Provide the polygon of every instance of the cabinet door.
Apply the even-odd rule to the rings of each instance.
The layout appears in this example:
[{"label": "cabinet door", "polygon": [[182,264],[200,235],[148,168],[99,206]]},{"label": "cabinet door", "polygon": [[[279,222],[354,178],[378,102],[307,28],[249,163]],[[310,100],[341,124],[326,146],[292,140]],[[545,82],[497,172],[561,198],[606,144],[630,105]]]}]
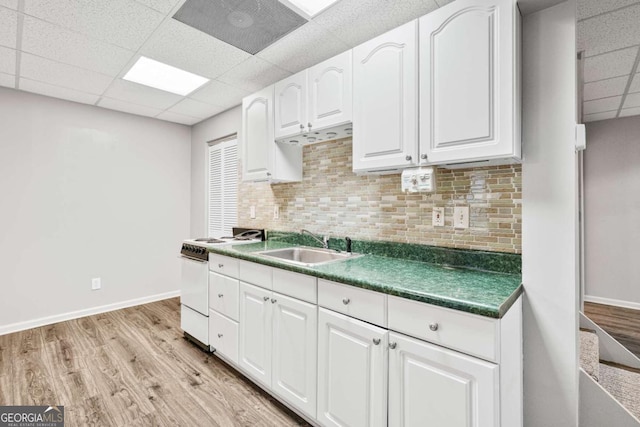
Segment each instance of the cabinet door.
[{"label": "cabinet door", "polygon": [[498,412],[499,396],[499,371],[497,365],[440,347],[392,332],[389,336],[389,426],[495,427],[500,423]]},{"label": "cabinet door", "polygon": [[274,142],[273,85],[243,99],[242,111],[243,175],[243,180],[266,180],[270,177]]},{"label": "cabinet door", "polygon": [[273,342],[272,365],[272,390],[293,405],[314,419],[316,415],[317,347],[317,306],[275,293],[271,301],[275,301],[273,307]]},{"label": "cabinet door", "polygon": [[352,121],[352,54],[350,50],[308,69],[309,101],[309,121],[312,126],[308,131],[344,124]]},{"label": "cabinet door", "polygon": [[306,127],[308,122],[307,117],[307,71],[305,70],[275,84],[275,138],[278,139],[296,135],[301,133]]},{"label": "cabinet door", "polygon": [[513,0],[458,0],[423,17],[419,20],[420,48],[420,151],[428,155],[429,161],[439,163],[469,161],[505,157],[520,156],[515,147],[519,145],[519,136],[515,122],[517,81],[515,48],[517,9]]},{"label": "cabinet door", "polygon": [[415,165],[418,161],[418,102],[417,21],[413,21],[361,45],[353,49],[354,68],[353,171],[391,169]]},{"label": "cabinet door", "polygon": [[267,290],[241,282],[240,287],[240,321],[239,364],[248,374],[268,387],[271,385],[271,369],[272,313],[271,292]]},{"label": "cabinet door", "polygon": [[385,426],[387,422],[387,343],[388,331],[369,324],[325,309],[319,308],[318,380],[318,421],[325,426],[362,427]]}]

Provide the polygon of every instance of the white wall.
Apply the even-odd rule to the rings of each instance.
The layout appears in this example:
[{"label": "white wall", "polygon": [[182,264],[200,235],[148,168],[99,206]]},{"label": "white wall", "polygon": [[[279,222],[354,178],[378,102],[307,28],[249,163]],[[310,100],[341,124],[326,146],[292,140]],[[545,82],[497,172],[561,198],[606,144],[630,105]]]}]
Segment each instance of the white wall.
[{"label": "white wall", "polygon": [[585,299],[605,303],[640,308],[640,288],[637,284],[640,273],[640,209],[640,116],[587,123],[587,149],[584,154],[585,210],[585,258],[586,276]]},{"label": "white wall", "polygon": [[578,426],[578,379],[577,354],[578,310],[577,269],[577,164],[574,146],[576,111],[575,28],[575,2],[569,1],[525,17],[523,24],[523,218],[523,283],[526,289],[523,308],[524,338],[524,409],[525,427],[548,427],[552,426],[573,427]]},{"label": "white wall", "polygon": [[[0,88],[0,305],[0,333],[58,320],[65,314],[176,291],[180,288],[178,254],[181,241],[189,235],[190,187],[190,128],[184,126],[12,90]],[[92,277],[102,277],[102,290],[91,291]]]},{"label": "white wall", "polygon": [[206,189],[207,157],[207,142],[240,132],[241,124],[241,106],[226,111],[196,125],[192,127],[191,148],[191,237],[206,237],[206,231],[208,196]]}]

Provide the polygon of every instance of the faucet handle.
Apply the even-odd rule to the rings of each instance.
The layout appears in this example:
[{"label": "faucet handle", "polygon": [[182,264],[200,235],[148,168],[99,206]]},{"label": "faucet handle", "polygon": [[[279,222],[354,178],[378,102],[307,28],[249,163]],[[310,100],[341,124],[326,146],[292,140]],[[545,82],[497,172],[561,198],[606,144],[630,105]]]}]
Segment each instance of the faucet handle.
[{"label": "faucet handle", "polygon": [[328,247],[328,243],[329,237],[325,235],[324,235],[322,239],[323,245],[325,249],[328,249],[329,245]]},{"label": "faucet handle", "polygon": [[349,237],[345,237],[346,247],[346,251],[347,253],[351,253],[352,251],[352,239]]}]

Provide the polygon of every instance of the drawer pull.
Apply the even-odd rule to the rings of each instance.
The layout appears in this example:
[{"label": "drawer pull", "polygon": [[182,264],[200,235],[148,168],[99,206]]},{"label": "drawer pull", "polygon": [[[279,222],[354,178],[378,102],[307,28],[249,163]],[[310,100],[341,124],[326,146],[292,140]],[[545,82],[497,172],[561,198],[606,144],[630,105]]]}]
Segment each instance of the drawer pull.
[{"label": "drawer pull", "polygon": [[223,268],[224,266],[224,264],[218,264],[218,268]]},{"label": "drawer pull", "polygon": [[373,342],[375,345],[379,345],[381,341],[381,339],[377,338],[373,338]]},{"label": "drawer pull", "polygon": [[270,297],[267,296],[263,297],[264,302],[265,301],[268,301],[270,299],[268,298]]},{"label": "drawer pull", "polygon": [[434,332],[438,330],[439,326],[440,325],[436,322],[429,324],[429,329]]},{"label": "drawer pull", "polygon": [[395,349],[397,347],[397,343],[395,342],[391,342],[393,343],[389,343],[389,348],[391,349]]},{"label": "drawer pull", "polygon": [[274,304],[277,302],[277,299],[271,299],[271,303]]},{"label": "drawer pull", "polygon": [[221,298],[224,296],[221,292],[219,295],[218,293],[218,297]]},{"label": "drawer pull", "polygon": [[342,301],[344,305],[348,305],[350,303],[350,299],[348,298],[344,298]]},{"label": "drawer pull", "polygon": [[223,336],[223,334],[219,333],[217,334],[218,338],[222,338]]}]

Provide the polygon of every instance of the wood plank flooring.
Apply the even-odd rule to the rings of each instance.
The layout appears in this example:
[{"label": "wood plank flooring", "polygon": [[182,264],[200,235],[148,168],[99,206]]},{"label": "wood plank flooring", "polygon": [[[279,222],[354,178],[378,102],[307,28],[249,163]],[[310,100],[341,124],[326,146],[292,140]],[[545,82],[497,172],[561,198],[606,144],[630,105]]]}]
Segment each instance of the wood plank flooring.
[{"label": "wood plank flooring", "polygon": [[65,405],[66,426],[217,426],[224,427],[247,426],[288,426],[307,425],[304,421],[216,357],[202,351],[181,336],[179,298],[149,304],[64,322],[7,335],[0,336],[0,405]]},{"label": "wood plank flooring", "polygon": [[631,309],[587,302],[585,302],[584,312],[586,316],[592,320],[638,357],[640,357],[640,310]]}]

